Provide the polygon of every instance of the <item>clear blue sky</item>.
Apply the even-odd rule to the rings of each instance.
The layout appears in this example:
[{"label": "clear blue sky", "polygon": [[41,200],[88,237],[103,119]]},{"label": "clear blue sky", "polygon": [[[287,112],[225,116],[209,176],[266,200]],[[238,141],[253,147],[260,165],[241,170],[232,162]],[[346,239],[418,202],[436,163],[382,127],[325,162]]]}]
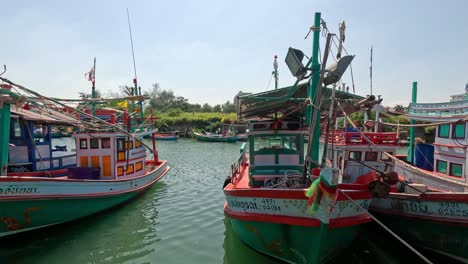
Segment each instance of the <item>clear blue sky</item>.
[{"label": "clear blue sky", "polygon": [[[449,100],[449,95],[463,92],[468,78],[468,32],[467,19],[468,1],[404,1],[400,0],[386,1],[365,0],[355,1],[248,0],[228,1],[87,1],[10,1],[2,0],[2,14],[0,62],[9,68],[5,77],[25,85],[45,95],[75,99],[80,91],[88,91],[90,83],[84,79],[84,73],[91,69],[93,57],[97,57],[96,87],[105,93],[123,84],[131,84],[133,69],[126,13],[127,6],[130,10],[139,82],[144,90],[150,89],[152,83],[159,82],[162,89],[170,89],[194,103],[218,104],[231,100],[239,90],[253,92],[265,91],[271,76],[273,55],[279,54],[280,86],[291,85],[294,81],[283,60],[290,45],[310,55],[312,38],[303,39],[313,22],[314,12],[321,12],[331,31],[338,32],[338,22],[346,20],[347,34],[345,46],[350,53],[356,55],[353,66],[356,91],[360,94],[369,94],[369,48],[374,45],[374,92],[384,95],[384,104],[409,103],[412,81],[419,82],[419,101],[432,102]],[[350,76],[348,72],[344,77],[345,82],[350,83]]]}]

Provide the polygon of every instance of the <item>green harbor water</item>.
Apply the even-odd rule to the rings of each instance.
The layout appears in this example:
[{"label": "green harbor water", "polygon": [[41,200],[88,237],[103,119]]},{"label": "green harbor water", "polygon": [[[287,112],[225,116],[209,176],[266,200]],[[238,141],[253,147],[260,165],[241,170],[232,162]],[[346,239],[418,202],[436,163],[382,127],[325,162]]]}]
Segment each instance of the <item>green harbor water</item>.
[{"label": "green harbor water", "polygon": [[[190,263],[206,263],[257,264],[278,263],[272,259],[257,253],[241,243],[232,231],[223,213],[224,196],[222,190],[222,185],[229,171],[230,165],[238,156],[241,143],[219,143],[199,142],[189,139],[180,139],[174,142],[166,141],[157,142],[160,158],[168,160],[171,170],[165,177],[142,196],[120,207],[81,220],[0,239],[0,263],[68,263],[165,263],[169,264]],[[349,250],[348,248],[331,263],[419,263],[417,257],[374,224],[366,227]],[[71,139],[63,138],[54,142],[60,145],[66,144],[71,148]]]}]

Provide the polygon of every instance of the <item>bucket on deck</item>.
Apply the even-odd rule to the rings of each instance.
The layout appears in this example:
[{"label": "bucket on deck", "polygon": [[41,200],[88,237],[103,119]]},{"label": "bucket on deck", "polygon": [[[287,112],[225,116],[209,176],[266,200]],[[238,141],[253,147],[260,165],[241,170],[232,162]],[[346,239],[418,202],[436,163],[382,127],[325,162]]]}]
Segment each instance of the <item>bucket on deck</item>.
[{"label": "bucket on deck", "polygon": [[99,179],[100,175],[100,168],[96,167],[91,168],[85,167],[72,167],[68,168],[68,178],[71,179],[88,179],[95,180]]},{"label": "bucket on deck", "polygon": [[415,145],[415,166],[422,169],[430,171],[434,171],[434,147],[433,145],[420,143]]}]

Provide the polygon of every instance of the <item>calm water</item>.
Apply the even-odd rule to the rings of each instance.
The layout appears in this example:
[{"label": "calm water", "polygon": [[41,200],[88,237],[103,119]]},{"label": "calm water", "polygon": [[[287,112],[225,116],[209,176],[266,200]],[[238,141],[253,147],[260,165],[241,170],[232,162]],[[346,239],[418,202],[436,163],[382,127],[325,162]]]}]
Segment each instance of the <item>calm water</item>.
[{"label": "calm water", "polygon": [[[208,143],[185,139],[174,142],[158,142],[160,157],[168,160],[172,168],[170,172],[144,195],[116,209],[89,217],[83,220],[39,230],[0,240],[0,263],[153,263],[204,263],[259,264],[276,263],[273,259],[259,254],[242,244],[232,232],[223,214],[224,199],[222,185],[232,162],[238,157],[240,143]],[[417,258],[392,238],[375,226],[370,225],[356,241],[353,246],[332,262],[337,263],[398,263],[406,262],[419,263]],[[64,139],[59,139],[56,144],[71,143]]]}]

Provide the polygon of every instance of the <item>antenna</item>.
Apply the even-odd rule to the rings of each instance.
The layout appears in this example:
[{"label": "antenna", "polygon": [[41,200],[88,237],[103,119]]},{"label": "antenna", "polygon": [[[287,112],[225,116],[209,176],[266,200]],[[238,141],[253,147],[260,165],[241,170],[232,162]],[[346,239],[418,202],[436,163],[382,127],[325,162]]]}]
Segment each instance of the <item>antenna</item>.
[{"label": "antenna", "polygon": [[373,93],[373,85],[372,80],[373,82],[372,73],[372,69],[373,71],[372,67],[373,61],[372,63],[373,51],[373,47],[371,44],[370,55],[370,92],[371,96]]},{"label": "antenna", "polygon": [[131,46],[133,60],[134,72],[134,79],[135,87],[137,87],[137,78],[136,65],[135,61],[134,50],[132,34],[130,20],[129,14],[129,10],[127,7],[127,14],[129,30]]},{"label": "antenna", "polygon": [[[130,18],[129,14],[129,10],[127,7],[127,15],[129,30],[131,46],[133,62],[134,70],[134,77],[133,81],[134,85],[134,89],[132,89],[132,95],[141,95],[141,87],[139,91],[138,86],[137,75],[135,58],[134,51],[133,40],[131,28]],[[143,121],[144,116],[142,106],[142,102],[141,100],[138,103],[139,105],[140,119],[142,123]],[[132,111],[135,111],[135,104],[132,100]],[[135,125],[137,124],[137,119],[138,118],[134,117]]]}]

